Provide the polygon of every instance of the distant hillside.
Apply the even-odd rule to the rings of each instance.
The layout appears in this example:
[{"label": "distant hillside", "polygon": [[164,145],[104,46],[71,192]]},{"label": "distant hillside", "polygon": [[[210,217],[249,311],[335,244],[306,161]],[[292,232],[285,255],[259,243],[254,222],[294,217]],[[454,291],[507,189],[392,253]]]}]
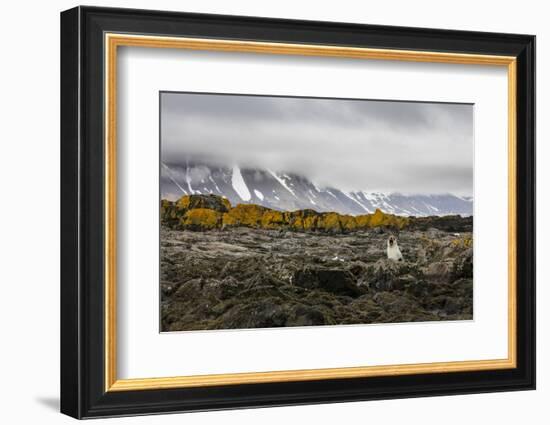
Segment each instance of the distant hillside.
[{"label": "distant hillside", "polygon": [[464,218],[457,216],[410,218],[385,213],[378,209],[373,213],[354,216],[330,212],[319,212],[309,209],[290,211],[281,211],[253,204],[238,204],[234,206],[225,198],[215,195],[184,195],[178,201],[161,200],[161,220],[163,224],[174,229],[200,231],[244,227],[274,230],[283,230],[334,233],[345,233],[381,227],[386,227],[395,229],[412,228],[425,229],[433,227],[448,231],[472,231],[472,217]]},{"label": "distant hillside", "polygon": [[468,216],[473,214],[473,201],[471,197],[461,197],[450,194],[418,195],[407,195],[396,193],[387,194],[365,191],[346,192],[334,187],[319,187],[305,177],[295,174],[270,170],[254,169],[241,169],[237,167],[221,167],[189,162],[185,164],[171,164],[161,163],[161,199],[175,201],[184,195],[205,194],[214,194],[227,198],[232,205],[243,204],[253,204],[280,211],[290,211],[302,209],[312,209],[318,212],[337,212],[341,214],[358,215],[373,213],[378,209],[386,213],[404,216],[464,215]]}]

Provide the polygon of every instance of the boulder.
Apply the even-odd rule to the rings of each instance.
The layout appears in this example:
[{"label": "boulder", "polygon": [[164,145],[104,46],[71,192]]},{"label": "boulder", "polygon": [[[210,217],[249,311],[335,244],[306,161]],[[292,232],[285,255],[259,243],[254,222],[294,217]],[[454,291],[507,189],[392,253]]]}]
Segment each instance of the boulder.
[{"label": "boulder", "polygon": [[177,225],[179,221],[180,216],[185,212],[179,211],[175,203],[167,200],[161,200],[160,209],[160,216],[161,222],[171,227],[173,227]]},{"label": "boulder", "polygon": [[376,291],[389,291],[394,289],[394,283],[397,281],[398,277],[402,272],[402,265],[394,261],[384,259],[380,259],[368,268],[367,272],[364,277],[364,279],[367,283],[368,287]]},{"label": "boulder", "polygon": [[356,285],[352,274],[348,271],[337,269],[331,269],[306,267],[295,272],[292,281],[294,285],[311,290],[317,289],[336,294],[354,297],[361,295],[364,291]]},{"label": "boulder", "polygon": [[176,202],[176,206],[180,209],[186,210],[197,209],[209,209],[223,213],[227,212],[231,209],[231,205],[228,199],[223,197],[211,194],[208,195],[196,194],[194,195],[187,195],[183,196]]}]

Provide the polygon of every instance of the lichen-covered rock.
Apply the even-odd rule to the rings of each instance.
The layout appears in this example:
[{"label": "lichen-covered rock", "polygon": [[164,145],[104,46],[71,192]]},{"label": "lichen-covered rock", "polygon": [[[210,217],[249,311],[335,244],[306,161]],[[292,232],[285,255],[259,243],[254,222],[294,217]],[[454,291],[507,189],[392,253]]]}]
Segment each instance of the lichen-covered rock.
[{"label": "lichen-covered rock", "polygon": [[340,219],[340,215],[338,213],[331,212],[327,213],[320,214],[317,225],[317,229],[327,232],[334,233],[340,233],[343,229]]},{"label": "lichen-covered rock", "polygon": [[[216,228],[248,227],[253,228],[287,230],[301,232],[317,232],[334,234],[339,233],[349,233],[376,228],[380,229],[389,228],[395,230],[404,229],[413,223],[417,227],[433,224],[433,220],[418,221],[418,219],[397,216],[385,213],[378,209],[374,213],[355,216],[341,214],[334,212],[320,212],[310,209],[291,211],[280,211],[253,204],[239,204],[233,208],[226,198],[212,194],[206,195],[195,194],[183,196],[175,202],[161,200],[160,212],[161,222],[172,228],[178,228],[203,230],[212,228],[210,222],[202,224],[195,221],[200,215],[194,214],[193,226],[186,226],[184,217],[191,210],[212,210],[222,215],[222,220]],[[451,222],[460,227],[460,217],[453,217]],[[205,219],[210,220],[211,215],[204,215]]]},{"label": "lichen-covered rock", "polygon": [[284,212],[284,219],[285,223],[290,230],[299,231],[312,231],[317,230],[319,217],[320,215],[319,213],[313,210],[309,209],[304,209],[306,210],[301,210],[289,212]]},{"label": "lichen-covered rock", "polygon": [[267,209],[263,213],[261,218],[260,227],[266,229],[277,229],[285,227],[287,225],[287,221],[285,218],[284,213],[276,210]]},{"label": "lichen-covered rock", "polygon": [[398,229],[404,228],[409,222],[409,218],[392,215],[383,213],[380,209],[376,209],[375,213],[370,217],[369,224],[370,227],[378,227],[383,226],[394,227]]},{"label": "lichen-covered rock", "polygon": [[162,200],[160,206],[160,216],[161,222],[171,227],[175,227],[179,223],[179,219],[184,213],[184,211],[179,211],[175,203],[167,200]]},{"label": "lichen-covered rock", "polygon": [[203,208],[189,209],[182,218],[180,218],[179,224],[180,228],[190,230],[200,231],[209,230],[220,228],[222,221],[222,213],[212,209]]},{"label": "lichen-covered rock", "polygon": [[231,204],[227,198],[211,194],[207,195],[201,195],[197,194],[195,195],[186,195],[181,197],[175,204],[179,209],[187,210],[192,209],[209,209],[217,211],[223,213],[228,212],[231,208]]},{"label": "lichen-covered rock", "polygon": [[241,226],[255,228],[261,228],[263,216],[268,209],[264,207],[253,204],[239,204],[223,215],[222,224],[224,228]]},{"label": "lichen-covered rock", "polygon": [[356,222],[356,217],[348,215],[340,215],[340,224],[344,232],[352,232],[358,229],[357,220]]}]

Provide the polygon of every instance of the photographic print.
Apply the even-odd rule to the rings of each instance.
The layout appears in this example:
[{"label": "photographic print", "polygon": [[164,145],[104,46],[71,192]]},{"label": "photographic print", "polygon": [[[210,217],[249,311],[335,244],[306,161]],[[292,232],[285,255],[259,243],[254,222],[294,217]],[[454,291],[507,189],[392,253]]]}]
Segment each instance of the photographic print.
[{"label": "photographic print", "polygon": [[473,319],[473,104],[176,92],[160,92],[160,315],[162,332],[204,330],[417,322]]}]

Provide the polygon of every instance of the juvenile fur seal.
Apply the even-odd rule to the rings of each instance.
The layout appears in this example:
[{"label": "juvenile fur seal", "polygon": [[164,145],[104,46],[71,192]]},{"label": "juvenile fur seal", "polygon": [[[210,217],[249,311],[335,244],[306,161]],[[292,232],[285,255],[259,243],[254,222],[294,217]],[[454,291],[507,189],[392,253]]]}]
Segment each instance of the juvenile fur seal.
[{"label": "juvenile fur seal", "polygon": [[388,259],[395,261],[402,261],[403,259],[401,252],[397,243],[397,239],[394,235],[390,235],[387,242],[387,255]]}]

